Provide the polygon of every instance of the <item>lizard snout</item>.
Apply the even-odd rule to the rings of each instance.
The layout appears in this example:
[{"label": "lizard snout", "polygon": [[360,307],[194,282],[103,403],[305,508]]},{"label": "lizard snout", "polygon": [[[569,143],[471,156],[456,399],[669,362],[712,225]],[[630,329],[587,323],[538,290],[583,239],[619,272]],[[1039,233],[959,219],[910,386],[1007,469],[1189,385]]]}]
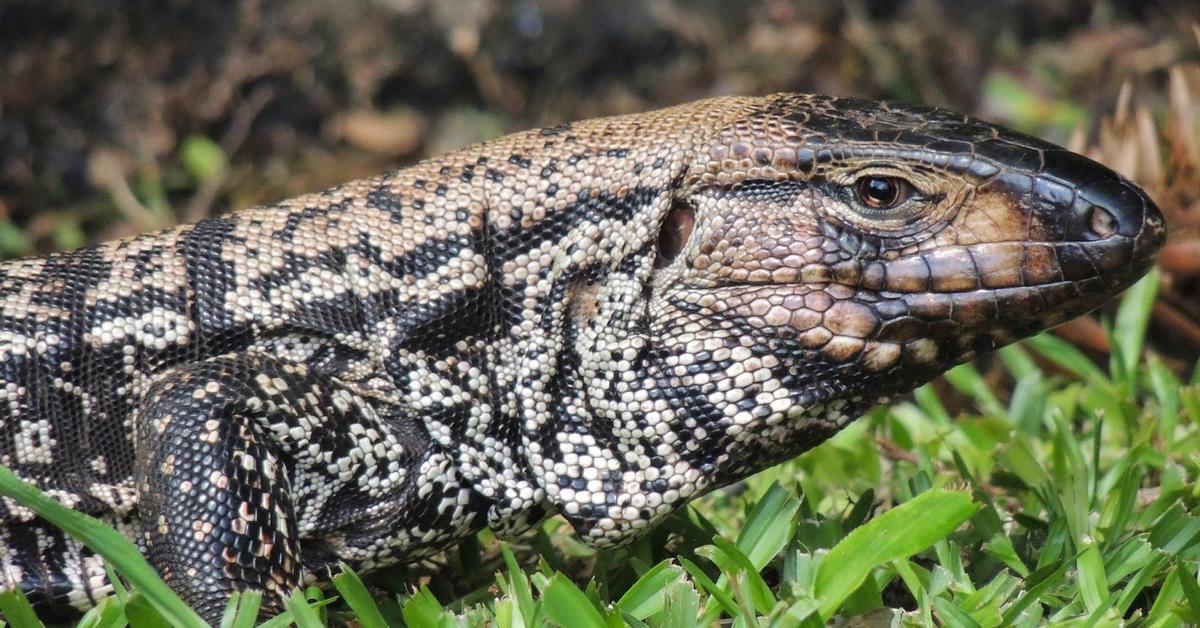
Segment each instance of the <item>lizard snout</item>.
[{"label": "lizard snout", "polygon": [[[1006,281],[1003,273],[989,272],[988,264],[979,265],[985,286],[1019,288],[1049,287],[1064,282],[1075,282],[1071,291],[1079,292],[1078,304],[1093,307],[1135,281],[1152,265],[1166,237],[1165,221],[1160,210],[1144,191],[1109,168],[1080,155],[1056,148],[1042,151],[1041,166],[1035,169],[1012,168],[989,181],[980,190],[986,196],[996,195],[1010,205],[1013,218],[1010,233],[992,234],[993,245],[980,247],[986,250],[1013,239],[1022,244],[1000,246],[1006,254],[989,251],[985,258],[1007,268],[1015,281]],[[1012,258],[1010,248],[1021,249],[1019,261]]]},{"label": "lizard snout", "polygon": [[[1165,220],[1160,210],[1150,197],[1137,186],[1127,181],[1121,180],[1118,185],[1085,187],[1081,192],[1079,204],[1087,204],[1078,214],[1076,220],[1087,224],[1089,231],[1116,245],[1107,249],[1120,248],[1118,258],[1126,261],[1130,273],[1138,276],[1152,264],[1166,238]],[[1097,252],[1107,252],[1104,248],[1097,246]]]},{"label": "lizard snout", "polygon": [[1083,259],[1060,259],[1060,263],[1087,266],[1080,274],[1094,276],[1114,291],[1122,289],[1140,277],[1153,263],[1166,237],[1165,221],[1158,207],[1143,190],[1111,170],[1082,156],[1062,150],[1046,151],[1044,167],[1034,182],[1033,231],[1044,239],[1069,245],[1061,250],[1079,249]]}]

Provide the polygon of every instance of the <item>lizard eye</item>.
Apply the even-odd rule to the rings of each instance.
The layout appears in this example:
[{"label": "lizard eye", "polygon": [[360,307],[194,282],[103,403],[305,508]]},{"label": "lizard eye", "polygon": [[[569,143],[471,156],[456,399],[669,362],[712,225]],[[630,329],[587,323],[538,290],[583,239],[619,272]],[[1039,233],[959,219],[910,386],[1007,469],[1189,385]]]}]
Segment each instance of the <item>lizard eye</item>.
[{"label": "lizard eye", "polygon": [[682,251],[694,227],[694,209],[686,203],[676,202],[664,218],[658,237],[658,251],[655,263],[655,268],[663,268],[672,262]]},{"label": "lizard eye", "polygon": [[853,186],[857,200],[865,207],[873,210],[886,211],[902,205],[913,196],[914,188],[908,181],[897,177],[883,176],[866,176],[857,180]]}]

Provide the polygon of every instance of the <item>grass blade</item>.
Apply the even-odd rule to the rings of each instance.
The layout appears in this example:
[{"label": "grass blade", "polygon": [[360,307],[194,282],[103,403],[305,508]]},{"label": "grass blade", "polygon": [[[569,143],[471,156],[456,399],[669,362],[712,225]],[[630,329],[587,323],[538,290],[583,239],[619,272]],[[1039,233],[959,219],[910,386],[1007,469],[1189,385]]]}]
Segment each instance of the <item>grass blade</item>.
[{"label": "grass blade", "polygon": [[421,585],[420,589],[414,592],[402,606],[402,614],[405,624],[414,628],[435,628],[440,625],[441,619],[446,613],[445,609],[425,585]]},{"label": "grass blade", "polygon": [[662,611],[666,603],[664,593],[684,576],[684,571],[669,560],[664,560],[642,575],[625,593],[617,602],[617,606],[624,612],[629,614],[638,619],[643,620]]},{"label": "grass blade", "polygon": [[106,559],[132,583],[158,613],[173,626],[192,628],[207,628],[207,624],[185,603],[175,593],[146,561],[133,543],[105,524],[83,513],[69,509],[22,480],[8,468],[0,465],[0,495],[10,497],[60,528]]},{"label": "grass blade", "polygon": [[792,525],[800,506],[800,500],[781,487],[777,482],[773,482],[763,496],[758,500],[746,521],[737,539],[736,546],[749,560],[756,569],[761,569],[785,547],[792,534]]},{"label": "grass blade", "polygon": [[894,560],[906,558],[927,548],[947,536],[974,514],[978,507],[966,493],[932,489],[880,515],[851,532],[828,553],[818,568],[814,592],[821,601],[821,619],[827,622],[848,596],[852,594],[875,567]]},{"label": "grass blade", "polygon": [[562,625],[583,628],[608,628],[603,617],[584,593],[564,575],[558,573],[550,579],[543,593],[545,609],[550,618]]},{"label": "grass blade", "polygon": [[1112,341],[1120,349],[1117,353],[1123,361],[1122,372],[1130,374],[1138,373],[1137,365],[1140,359],[1150,316],[1159,287],[1161,273],[1156,267],[1126,291],[1117,311],[1112,330]]},{"label": "grass blade", "polygon": [[324,625],[313,605],[309,603],[302,590],[296,588],[286,601],[286,607],[291,613],[297,628],[322,628]]},{"label": "grass blade", "polygon": [[387,624],[375,601],[357,574],[347,565],[343,563],[339,574],[333,577],[333,584],[347,604],[356,613],[358,622],[365,628],[386,628]]},{"label": "grass blade", "polygon": [[253,628],[257,620],[258,613],[261,607],[262,595],[260,591],[243,591],[240,595],[240,601],[237,608],[235,617],[232,622],[232,628]]},{"label": "grass blade", "polygon": [[685,579],[681,579],[674,582],[664,593],[664,617],[661,623],[662,628],[688,628],[696,625],[699,612],[699,596],[693,584]]},{"label": "grass blade", "polygon": [[0,612],[10,625],[18,627],[34,627],[42,625],[32,607],[21,590],[18,588],[0,593]]}]

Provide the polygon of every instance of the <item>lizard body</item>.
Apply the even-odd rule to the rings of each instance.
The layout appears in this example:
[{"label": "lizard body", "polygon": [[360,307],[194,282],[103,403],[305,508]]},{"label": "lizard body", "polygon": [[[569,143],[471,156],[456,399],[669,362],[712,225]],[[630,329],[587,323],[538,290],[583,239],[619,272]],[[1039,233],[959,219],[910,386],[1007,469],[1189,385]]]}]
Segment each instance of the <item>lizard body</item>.
[{"label": "lizard body", "polygon": [[[592,545],[622,544],[689,499],[817,445],[873,404],[903,393],[964,360],[1088,311],[1133,282],[1148,268],[1164,238],[1163,216],[1141,190],[1099,164],[1042,141],[943,110],[782,93],[764,98],[720,98],[656,111],[523,132],[331,190],[152,234],[0,265],[0,461],[62,502],[111,522],[137,542],[167,581],[210,622],[219,618],[230,590],[261,589],[271,612],[301,582],[325,579],[340,561],[366,570],[427,555],[486,526],[510,535],[557,511]],[[0,506],[0,574],[40,604],[86,608],[111,591],[99,557],[6,498]]]}]

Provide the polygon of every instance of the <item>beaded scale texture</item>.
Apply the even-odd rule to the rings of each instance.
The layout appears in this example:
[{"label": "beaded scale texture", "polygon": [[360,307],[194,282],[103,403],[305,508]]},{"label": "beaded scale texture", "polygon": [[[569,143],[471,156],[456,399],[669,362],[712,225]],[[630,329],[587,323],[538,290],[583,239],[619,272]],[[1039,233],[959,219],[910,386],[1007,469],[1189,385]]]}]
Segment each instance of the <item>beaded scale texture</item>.
[{"label": "beaded scale texture", "polygon": [[[230,590],[261,589],[268,612],[298,583],[325,581],[341,560],[361,571],[427,556],[484,527],[514,535],[553,513],[562,513],[586,542],[601,547],[624,543],[688,500],[818,445],[870,406],[921,384],[955,364],[1093,309],[1144,274],[1165,236],[1162,215],[1140,189],[1099,164],[1045,142],[944,110],[783,93],[763,98],[718,98],[648,113],[586,121],[524,132],[333,189],[173,229],[0,266],[0,461],[63,503],[111,523],[138,543],[169,584],[211,622],[219,619]],[[85,609],[112,591],[99,557],[7,498],[0,505],[0,571],[5,586],[22,588],[39,607]]]}]

